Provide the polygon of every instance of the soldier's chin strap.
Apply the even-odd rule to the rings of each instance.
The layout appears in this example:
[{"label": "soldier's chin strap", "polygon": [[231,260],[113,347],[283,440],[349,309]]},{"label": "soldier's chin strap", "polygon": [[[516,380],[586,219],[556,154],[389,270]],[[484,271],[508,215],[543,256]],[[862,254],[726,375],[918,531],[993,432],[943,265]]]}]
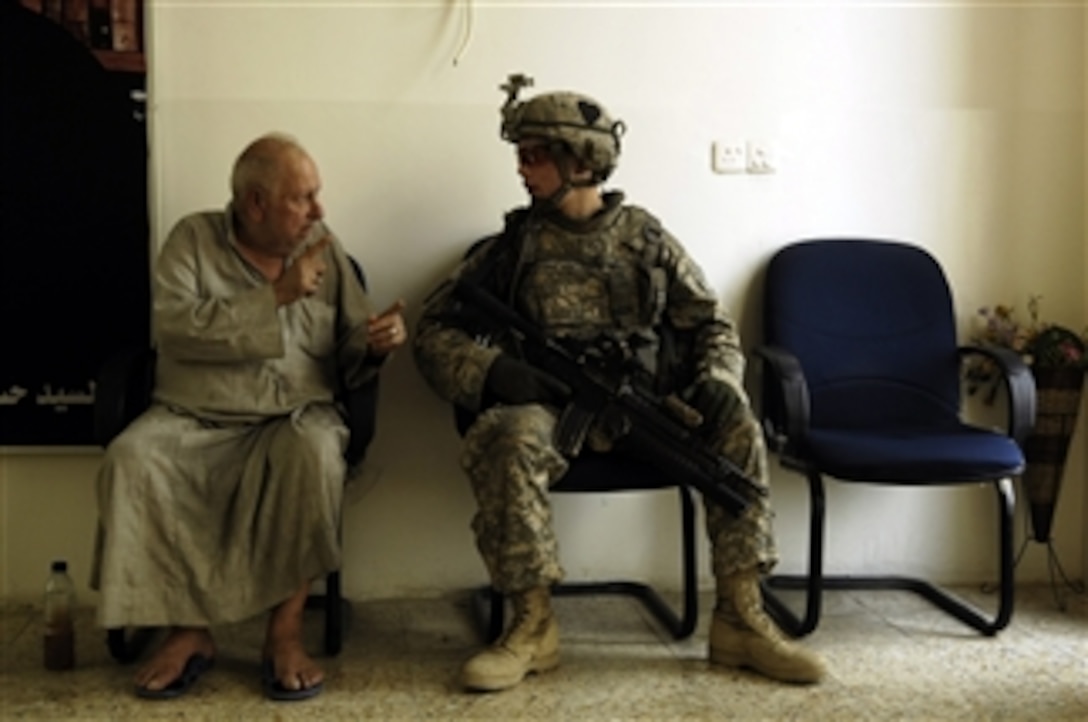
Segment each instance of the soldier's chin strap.
[{"label": "soldier's chin strap", "polygon": [[550,207],[554,210],[558,211],[562,202],[568,195],[574,186],[567,177],[563,177],[561,186],[551,195],[543,199],[544,204]]},{"label": "soldier's chin strap", "polygon": [[597,183],[593,175],[583,181],[573,180],[572,175],[572,169],[576,162],[574,156],[568,152],[564,144],[558,141],[549,141],[548,150],[552,157],[560,176],[561,186],[551,195],[543,200],[557,210],[560,204],[573,188],[590,187],[595,186]]}]

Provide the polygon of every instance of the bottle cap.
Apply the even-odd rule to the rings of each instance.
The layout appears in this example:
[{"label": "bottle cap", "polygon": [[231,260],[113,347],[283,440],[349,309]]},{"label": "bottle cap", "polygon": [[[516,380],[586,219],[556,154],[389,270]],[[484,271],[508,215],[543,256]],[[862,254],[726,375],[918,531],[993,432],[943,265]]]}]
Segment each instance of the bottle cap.
[{"label": "bottle cap", "polygon": [[52,562],[51,570],[57,572],[62,572],[67,570],[67,562],[64,560],[56,560]]}]

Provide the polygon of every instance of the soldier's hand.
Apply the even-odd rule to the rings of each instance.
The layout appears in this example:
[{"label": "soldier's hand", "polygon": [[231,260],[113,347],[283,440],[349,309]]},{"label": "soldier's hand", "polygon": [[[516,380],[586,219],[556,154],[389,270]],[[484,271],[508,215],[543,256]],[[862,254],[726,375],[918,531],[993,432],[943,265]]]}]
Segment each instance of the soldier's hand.
[{"label": "soldier's hand", "polygon": [[510,404],[539,403],[561,404],[570,396],[571,390],[566,384],[520,360],[507,354],[500,354],[491,365],[485,383],[485,390],[498,400]]},{"label": "soldier's hand", "polygon": [[703,416],[702,429],[708,432],[713,432],[728,426],[740,402],[735,390],[726,382],[715,379],[705,379],[692,386],[683,394],[683,398]]},{"label": "soldier's hand", "polygon": [[273,284],[278,305],[285,305],[315,293],[322,282],[327,266],[323,256],[324,251],[331,241],[331,236],[325,236],[301,253],[291,265],[286,267],[281,275]]}]

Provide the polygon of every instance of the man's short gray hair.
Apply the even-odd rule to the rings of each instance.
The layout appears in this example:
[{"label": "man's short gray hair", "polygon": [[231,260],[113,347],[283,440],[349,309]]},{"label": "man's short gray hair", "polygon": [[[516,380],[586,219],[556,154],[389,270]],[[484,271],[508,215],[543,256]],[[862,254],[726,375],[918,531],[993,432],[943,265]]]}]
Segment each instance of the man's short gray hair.
[{"label": "man's short gray hair", "polygon": [[282,160],[289,152],[307,153],[294,136],[285,133],[273,132],[262,136],[251,143],[241,152],[234,164],[230,180],[232,196],[235,201],[239,200],[247,193],[256,188],[271,190],[276,184]]}]

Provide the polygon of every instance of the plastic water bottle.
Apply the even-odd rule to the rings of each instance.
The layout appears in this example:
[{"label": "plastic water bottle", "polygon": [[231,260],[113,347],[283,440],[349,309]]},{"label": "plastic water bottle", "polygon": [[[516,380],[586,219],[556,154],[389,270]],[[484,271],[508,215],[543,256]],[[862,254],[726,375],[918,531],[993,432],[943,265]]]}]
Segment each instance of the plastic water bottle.
[{"label": "plastic water bottle", "polygon": [[44,667],[49,670],[64,670],[73,669],[75,665],[73,613],[75,609],[75,587],[67,572],[67,561],[57,560],[52,563],[51,572],[46,582],[44,600]]}]

